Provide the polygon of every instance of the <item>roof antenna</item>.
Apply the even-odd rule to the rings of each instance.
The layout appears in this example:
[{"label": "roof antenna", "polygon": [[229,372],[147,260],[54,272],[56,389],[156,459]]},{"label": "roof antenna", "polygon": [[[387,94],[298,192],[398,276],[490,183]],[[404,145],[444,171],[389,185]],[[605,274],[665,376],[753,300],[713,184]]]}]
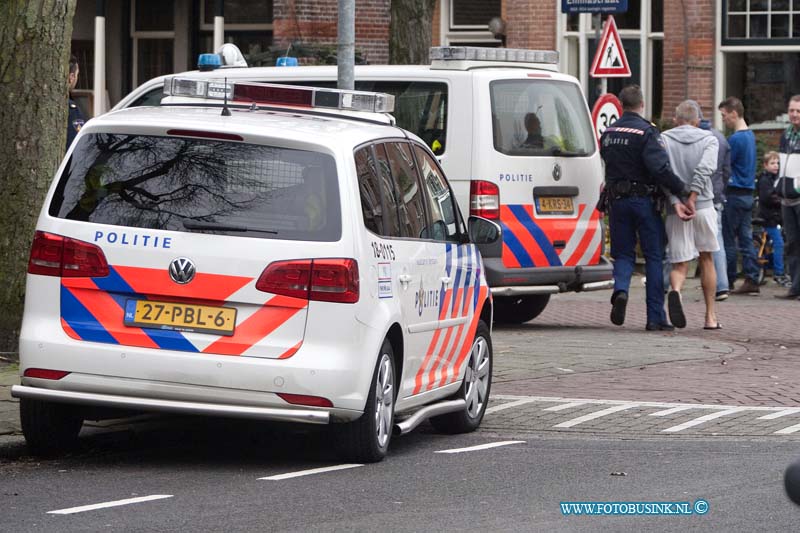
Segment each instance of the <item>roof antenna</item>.
[{"label": "roof antenna", "polygon": [[231,112],[229,108],[228,107],[227,96],[228,90],[227,77],[225,77],[224,80],[224,103],[223,108],[221,114],[221,116],[231,116]]}]

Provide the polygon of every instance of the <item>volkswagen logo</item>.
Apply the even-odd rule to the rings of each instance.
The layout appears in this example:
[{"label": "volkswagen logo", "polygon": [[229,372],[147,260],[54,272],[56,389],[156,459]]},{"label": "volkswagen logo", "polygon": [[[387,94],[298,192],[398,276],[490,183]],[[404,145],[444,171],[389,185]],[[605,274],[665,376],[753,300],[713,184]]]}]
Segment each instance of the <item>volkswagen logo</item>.
[{"label": "volkswagen logo", "polygon": [[555,181],[559,181],[561,179],[562,175],[562,169],[560,164],[559,163],[555,163],[553,167],[552,174],[552,176]]},{"label": "volkswagen logo", "polygon": [[182,257],[173,260],[170,264],[169,271],[170,276],[173,281],[179,284],[187,284],[193,279],[196,273],[196,268],[193,262],[187,258]]}]

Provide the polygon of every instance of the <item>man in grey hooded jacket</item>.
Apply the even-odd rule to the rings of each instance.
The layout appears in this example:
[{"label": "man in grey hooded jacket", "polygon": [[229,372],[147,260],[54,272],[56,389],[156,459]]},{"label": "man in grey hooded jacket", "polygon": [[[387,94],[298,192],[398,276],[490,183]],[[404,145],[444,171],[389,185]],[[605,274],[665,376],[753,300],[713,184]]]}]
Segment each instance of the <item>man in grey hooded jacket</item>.
[{"label": "man in grey hooded jacket", "polygon": [[[719,144],[715,137],[708,131],[698,128],[700,120],[697,105],[692,101],[687,100],[678,105],[675,112],[676,127],[662,134],[673,170],[689,187],[691,192],[687,203],[695,215],[689,220],[681,220],[672,208],[667,214],[666,228],[669,244],[669,259],[672,264],[670,279],[671,288],[667,301],[670,319],[675,326],[681,328],[687,325],[680,294],[688,272],[689,262],[699,256],[701,280],[706,308],[704,329],[720,329],[715,310],[716,275],[712,253],[720,249],[716,236],[717,224],[712,177],[716,169]],[[669,201],[673,205],[681,200],[672,196]]]}]

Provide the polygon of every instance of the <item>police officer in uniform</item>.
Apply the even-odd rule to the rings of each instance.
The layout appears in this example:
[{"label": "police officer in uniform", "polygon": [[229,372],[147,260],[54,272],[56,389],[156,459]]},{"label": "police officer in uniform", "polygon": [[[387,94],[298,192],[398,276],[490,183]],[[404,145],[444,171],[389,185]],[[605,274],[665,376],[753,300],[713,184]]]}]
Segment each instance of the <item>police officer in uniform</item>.
[{"label": "police officer in uniform", "polygon": [[[619,95],[624,111],[622,117],[604,131],[601,137],[601,155],[605,163],[605,194],[608,204],[611,245],[615,286],[612,298],[611,322],[617,325],[624,323],[630,281],[634,268],[637,237],[646,261],[646,275],[647,331],[670,331],[675,328],[667,321],[664,309],[664,285],[662,270],[665,242],[665,231],[660,211],[665,189],[682,198],[688,195],[683,183],[671,170],[668,157],[657,127],[643,118],[644,106],[642,91],[637,85],[624,87]],[[680,202],[676,207],[676,211],[682,219],[692,218],[691,208]]]},{"label": "police officer in uniform", "polygon": [[[77,104],[68,95],[68,115],[67,132],[66,149],[68,149],[85,122],[84,118]],[[76,86],[78,80],[79,70],[78,60],[76,56],[72,55],[69,62],[68,85],[68,90],[70,94]]]}]

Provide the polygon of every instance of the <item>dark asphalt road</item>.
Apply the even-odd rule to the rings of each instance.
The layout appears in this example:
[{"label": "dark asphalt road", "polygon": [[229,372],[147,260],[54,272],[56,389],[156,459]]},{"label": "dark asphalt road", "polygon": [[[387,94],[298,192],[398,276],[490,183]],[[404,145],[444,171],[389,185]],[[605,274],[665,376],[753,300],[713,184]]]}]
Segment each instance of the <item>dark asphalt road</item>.
[{"label": "dark asphalt road", "polygon": [[[277,481],[257,478],[339,464],[330,450],[326,432],[301,433],[270,430],[253,423],[168,418],[127,426],[111,432],[90,431],[77,454],[56,460],[35,460],[25,455],[24,447],[14,440],[0,445],[0,494],[4,502],[0,530],[17,532],[120,531],[599,531],[794,531],[799,511],[783,494],[782,475],[785,466],[800,455],[797,443],[770,439],[621,440],[482,431],[453,437],[436,434],[428,426],[394,441],[391,454],[384,463]],[[706,499],[711,510],[704,516],[563,517],[559,501],[692,501]],[[53,515],[49,511],[149,495],[172,495],[165,499],[65,515]],[[435,451],[517,439],[524,443],[464,453],[442,454]]]}]

